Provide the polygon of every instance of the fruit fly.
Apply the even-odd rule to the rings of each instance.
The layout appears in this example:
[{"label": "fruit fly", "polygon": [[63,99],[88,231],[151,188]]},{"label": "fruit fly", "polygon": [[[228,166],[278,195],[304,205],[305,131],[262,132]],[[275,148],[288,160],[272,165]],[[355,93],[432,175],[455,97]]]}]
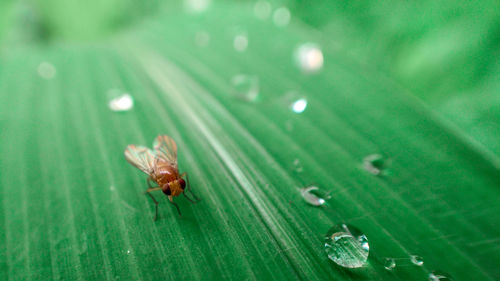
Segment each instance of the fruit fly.
[{"label": "fruit fly", "polygon": [[[153,144],[153,150],[146,147],[133,145],[128,145],[124,151],[125,157],[128,162],[148,175],[147,182],[148,188],[146,192],[153,200],[156,207],[154,220],[157,221],[158,211],[158,202],[150,192],[161,190],[164,194],[168,196],[169,202],[175,206],[180,216],[181,214],[179,207],[173,200],[173,197],[178,196],[182,193],[190,202],[195,203],[199,200],[191,190],[187,173],[179,174],[177,162],[177,146],[174,140],[168,136],[164,135],[160,135],[155,140]],[[186,188],[195,200],[189,198],[186,194]],[[153,187],[152,182],[158,185]]]}]

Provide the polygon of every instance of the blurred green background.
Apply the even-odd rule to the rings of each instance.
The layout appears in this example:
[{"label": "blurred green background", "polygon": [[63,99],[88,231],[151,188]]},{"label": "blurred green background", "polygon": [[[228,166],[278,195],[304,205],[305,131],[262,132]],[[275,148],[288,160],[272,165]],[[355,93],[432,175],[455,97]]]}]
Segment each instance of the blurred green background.
[{"label": "blurred green background", "polygon": [[[500,280],[500,190],[500,121],[500,10],[496,1],[421,1],[417,2],[371,1],[348,3],[337,1],[219,1],[215,0],[155,1],[9,1],[0,1],[0,280],[427,280],[434,270],[446,272],[455,280]],[[180,171],[188,171],[193,188],[202,201],[193,206],[183,198],[176,198],[184,215],[180,219],[160,192],[160,219],[153,223],[154,205],[144,194],[146,176],[125,162],[122,150],[130,143],[150,146],[157,134],[168,134],[178,142]],[[369,261],[362,269],[342,269],[327,258],[323,248],[323,236],[330,227],[342,221],[354,225],[366,234],[370,243]],[[319,208],[306,204],[299,189],[311,183],[330,193],[332,198]],[[374,176],[363,168],[363,157],[380,153],[391,167],[385,176]],[[134,100],[132,109],[116,112],[108,102],[126,92]],[[399,258],[393,271],[384,270],[383,261],[387,258]],[[414,266],[405,259],[416,254],[424,259],[424,266]]]}]

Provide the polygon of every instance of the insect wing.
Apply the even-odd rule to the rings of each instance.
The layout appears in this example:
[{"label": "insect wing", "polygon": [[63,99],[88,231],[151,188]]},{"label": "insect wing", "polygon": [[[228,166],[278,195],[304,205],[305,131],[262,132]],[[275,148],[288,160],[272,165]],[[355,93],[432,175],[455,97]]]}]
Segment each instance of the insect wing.
[{"label": "insect wing", "polygon": [[168,136],[164,135],[160,136],[158,136],[155,140],[153,144],[156,154],[157,157],[163,160],[168,162],[169,164],[175,168],[177,168],[177,146],[174,140]]},{"label": "insect wing", "polygon": [[154,170],[155,162],[155,156],[152,150],[148,148],[141,146],[129,145],[125,150],[124,154],[127,161],[131,164],[144,172],[151,175]]}]

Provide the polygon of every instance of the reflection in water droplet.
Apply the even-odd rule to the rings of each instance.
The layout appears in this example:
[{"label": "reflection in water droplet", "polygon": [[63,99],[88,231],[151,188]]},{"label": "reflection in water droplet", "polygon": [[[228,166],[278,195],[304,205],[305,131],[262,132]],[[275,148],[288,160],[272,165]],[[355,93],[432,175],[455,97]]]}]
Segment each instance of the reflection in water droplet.
[{"label": "reflection in water droplet", "polygon": [[291,18],[291,14],[288,8],[284,7],[279,7],[281,8],[276,9],[273,14],[273,21],[276,26],[281,27],[287,26],[289,23]]},{"label": "reflection in water droplet", "polygon": [[310,187],[301,188],[301,194],[305,201],[311,205],[318,206],[320,206],[327,202],[325,201],[331,198],[331,197],[328,192],[326,192],[315,186],[308,186]]},{"label": "reflection in water droplet", "polygon": [[433,271],[433,272],[429,274],[429,281],[453,281],[449,274],[439,271]]},{"label": "reflection in water droplet", "polygon": [[391,271],[396,267],[396,263],[394,259],[392,258],[385,258],[384,261],[384,268],[387,270]]},{"label": "reflection in water droplet", "polygon": [[239,74],[232,77],[231,82],[235,90],[236,97],[242,100],[251,102],[258,100],[259,90],[259,82],[258,77],[243,74]]},{"label": "reflection in water droplet", "polygon": [[271,10],[272,8],[270,3],[266,1],[262,0],[260,0],[256,2],[254,6],[254,12],[257,18],[263,19],[267,19],[271,14]]},{"label": "reflection in water droplet", "polygon": [[209,7],[211,3],[211,0],[184,0],[184,6],[187,11],[193,13],[200,13],[206,11]]},{"label": "reflection in water droplet", "polygon": [[247,49],[248,45],[248,38],[246,34],[239,34],[234,37],[233,45],[236,51],[243,52]]},{"label": "reflection in water droplet", "polygon": [[295,159],[293,163],[294,167],[294,170],[299,173],[303,171],[303,168],[301,164],[299,159]]},{"label": "reflection in water droplet", "polygon": [[304,112],[307,106],[307,100],[304,98],[300,98],[292,103],[291,107],[292,111],[296,113],[300,113]]},{"label": "reflection in water droplet", "polygon": [[109,103],[109,108],[114,111],[127,111],[133,108],[134,102],[132,97],[127,93],[112,99]]},{"label": "reflection in water droplet", "polygon": [[207,47],[210,41],[210,36],[208,32],[204,31],[197,31],[195,35],[195,44],[201,47]]},{"label": "reflection in water droplet", "polygon": [[415,255],[412,255],[411,257],[410,255],[410,259],[412,263],[418,266],[422,266],[424,263],[423,258],[419,256]]},{"label": "reflection in water droplet", "polygon": [[37,70],[40,77],[41,77],[48,80],[54,78],[56,74],[56,69],[54,65],[48,62],[43,62],[41,63],[40,63]]},{"label": "reflection in water droplet", "polygon": [[296,50],[294,54],[296,63],[297,63],[299,68],[305,73],[313,73],[319,71],[323,67],[324,59],[323,54],[320,48],[316,44],[312,43],[306,43],[299,46]]},{"label": "reflection in water droplet", "polygon": [[329,258],[337,264],[343,267],[350,268],[358,268],[363,266],[367,261],[369,253],[369,246],[367,237],[358,229],[350,225],[344,224],[338,224],[329,229],[325,237],[325,250]]},{"label": "reflection in water droplet", "polygon": [[374,175],[380,175],[385,174],[385,169],[387,169],[388,163],[385,161],[383,156],[379,154],[373,154],[366,156],[363,160],[363,165],[364,169]]}]

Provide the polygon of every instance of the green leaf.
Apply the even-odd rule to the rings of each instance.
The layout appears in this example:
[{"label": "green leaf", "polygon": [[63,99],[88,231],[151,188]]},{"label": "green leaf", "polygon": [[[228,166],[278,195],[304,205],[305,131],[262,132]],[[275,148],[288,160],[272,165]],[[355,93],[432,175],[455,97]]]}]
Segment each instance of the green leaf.
[{"label": "green leaf", "polygon": [[[251,5],[218,4],[210,13],[199,15],[173,15],[156,18],[106,42],[92,45],[63,43],[10,51],[0,59],[0,207],[0,272],[2,280],[221,280],[426,280],[433,270],[448,272],[456,280],[494,280],[500,278],[498,245],[500,213],[499,161],[385,75],[361,65],[329,45],[331,40],[296,21],[284,29],[253,17]],[[193,205],[182,196],[174,198],[183,213],[181,218],[161,192],[153,195],[159,200],[159,221],[153,222],[155,204],[145,194],[147,176],[126,162],[122,153],[128,143],[149,146],[159,133],[172,136],[178,144],[180,172],[188,172],[193,192],[203,200]],[[369,238],[370,250],[367,266],[357,269],[343,269],[327,258],[323,244],[324,236],[333,225],[344,222],[357,227]],[[319,73],[305,74],[296,66],[293,56],[297,46],[311,41],[322,47],[325,65]],[[258,78],[258,98],[247,101],[240,99],[233,81],[235,75],[246,75]],[[332,195],[325,205],[316,208],[303,200],[299,189],[312,183]],[[116,112],[108,108],[110,90],[116,89],[131,94],[135,105],[130,111]],[[388,161],[390,173],[376,177],[363,168],[364,157],[379,153]],[[242,53],[233,48],[236,35],[248,36],[248,48]],[[302,113],[295,113],[289,106],[300,97],[308,102]],[[383,261],[385,257],[401,258],[393,271],[384,270]],[[201,31],[209,35],[208,45],[202,47],[194,40]],[[414,254],[423,257],[424,266],[415,266],[405,259]],[[52,71],[52,75],[43,74],[42,62]]]}]

